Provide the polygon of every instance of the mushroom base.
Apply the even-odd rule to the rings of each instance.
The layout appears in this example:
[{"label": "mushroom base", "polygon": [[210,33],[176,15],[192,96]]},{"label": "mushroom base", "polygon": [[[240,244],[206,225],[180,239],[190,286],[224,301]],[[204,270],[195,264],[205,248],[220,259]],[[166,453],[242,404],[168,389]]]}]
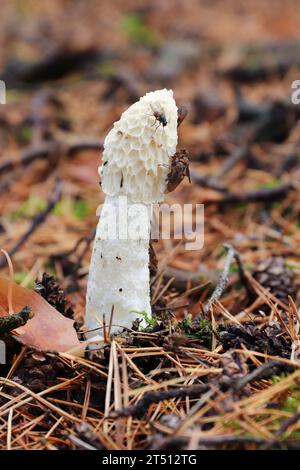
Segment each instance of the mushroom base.
[{"label": "mushroom base", "polygon": [[151,204],[140,204],[132,203],[123,196],[106,196],[98,225],[91,259],[87,292],[86,311],[86,326],[88,338],[103,334],[103,315],[105,318],[106,328],[109,324],[112,312],[113,316],[111,333],[118,333],[124,328],[131,328],[134,320],[138,319],[145,326],[145,317],[151,317],[149,259],[149,247],[151,216]]}]

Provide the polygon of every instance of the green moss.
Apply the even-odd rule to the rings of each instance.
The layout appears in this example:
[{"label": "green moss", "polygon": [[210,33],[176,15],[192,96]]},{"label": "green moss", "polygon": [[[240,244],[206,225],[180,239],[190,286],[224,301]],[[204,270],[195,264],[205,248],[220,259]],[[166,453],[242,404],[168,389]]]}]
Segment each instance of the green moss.
[{"label": "green moss", "polygon": [[17,2],[15,4],[15,10],[17,14],[18,17],[23,19],[27,17],[31,14],[32,10],[31,6],[31,2],[27,0],[17,0]]},{"label": "green moss", "polygon": [[293,439],[299,441],[300,441],[300,430],[297,430],[293,432],[289,435],[289,439]]},{"label": "green moss", "polygon": [[157,33],[146,26],[142,17],[142,16],[137,13],[129,13],[122,17],[121,28],[123,32],[133,43],[151,48],[159,46],[159,38]]},{"label": "green moss", "polygon": [[[26,277],[28,273],[27,272],[19,271],[21,272],[14,273],[14,280],[17,284],[21,284]],[[26,287],[31,289],[34,288],[34,284],[35,284],[33,279],[30,279],[26,285]]]},{"label": "green moss", "polygon": [[199,339],[201,343],[210,348],[212,343],[212,326],[210,321],[206,319],[201,319],[195,326],[193,323],[191,314],[186,318],[179,322],[176,326],[176,330],[180,331],[186,335]]},{"label": "green moss", "polygon": [[30,196],[18,209],[10,214],[10,218],[13,222],[21,218],[30,217],[30,218],[35,216],[36,215],[40,212],[44,210],[47,204],[46,200],[36,196]]},{"label": "green moss", "polygon": [[75,200],[73,203],[73,212],[76,218],[80,219],[85,219],[91,212],[91,208],[87,201],[81,200]]},{"label": "green moss", "polygon": [[45,263],[45,271],[48,275],[57,276],[56,270],[52,260],[51,259],[47,259],[49,260]]},{"label": "green moss", "polygon": [[298,272],[299,270],[299,266],[289,262],[286,262],[286,266],[293,271]]},{"label": "green moss", "polygon": [[80,220],[84,219],[92,213],[93,213],[94,209],[91,204],[84,200],[80,199],[73,199],[69,197],[65,197],[58,201],[54,208],[53,213],[57,216],[62,216],[66,214],[73,214],[74,217]]},{"label": "green moss", "polygon": [[117,73],[117,69],[116,65],[111,62],[107,61],[108,62],[103,62],[99,64],[97,68],[101,74],[102,77],[107,79],[111,77]]},{"label": "green moss", "polygon": [[[64,197],[56,204],[53,210],[54,215],[58,216],[62,216],[66,214],[72,214],[76,218],[80,220],[84,219],[91,214],[95,212],[95,208],[88,202],[82,199],[73,199],[69,197]],[[46,208],[47,204],[46,200],[36,196],[30,196],[18,209],[10,214],[10,220],[15,221],[26,216],[31,218],[41,212]]]},{"label": "green moss", "polygon": [[20,130],[18,137],[21,144],[26,145],[27,145],[30,143],[32,135],[32,128],[29,126],[23,126]]},{"label": "green moss", "polygon": [[195,336],[201,340],[207,347],[211,348],[212,340],[212,326],[210,321],[205,319],[200,320]]},{"label": "green moss", "polygon": [[186,318],[185,318],[176,325],[176,329],[178,329],[184,331],[186,334],[190,334],[192,329],[192,315],[190,314],[188,314]]},{"label": "green moss", "polygon": [[297,412],[300,406],[300,393],[299,396],[292,395],[292,396],[287,397],[283,407],[283,410],[294,414],[295,413]]},{"label": "green moss", "polygon": [[244,202],[238,202],[236,205],[236,209],[240,211],[239,212],[243,213],[247,207],[247,204]]},{"label": "green moss", "polygon": [[282,182],[281,180],[277,178],[274,178],[271,180],[266,184],[262,186],[259,187],[262,188],[266,188],[270,189],[275,188],[278,186],[279,186],[283,183]]},{"label": "green moss", "polygon": [[223,426],[226,428],[237,430],[243,429],[241,427],[241,426],[240,422],[237,420],[227,420],[223,421]]},{"label": "green moss", "polygon": [[218,257],[221,257],[219,258],[226,256],[226,255],[228,251],[224,246],[220,246],[218,250]]},{"label": "green moss", "polygon": [[[229,269],[229,273],[238,273],[239,271],[238,265],[236,264],[231,264],[230,268]],[[253,265],[251,264],[245,264],[244,267],[245,271],[252,271],[253,269]]]},{"label": "green moss", "polygon": [[148,316],[147,312],[143,311],[131,310],[130,313],[133,314],[138,314],[142,316],[147,324],[148,325],[144,328],[146,329],[149,327],[153,327],[157,322],[157,318],[154,314],[152,317],[152,318]]},{"label": "green moss", "polygon": [[284,372],[280,373],[282,374],[272,376],[271,380],[274,385],[285,379],[289,374]]}]

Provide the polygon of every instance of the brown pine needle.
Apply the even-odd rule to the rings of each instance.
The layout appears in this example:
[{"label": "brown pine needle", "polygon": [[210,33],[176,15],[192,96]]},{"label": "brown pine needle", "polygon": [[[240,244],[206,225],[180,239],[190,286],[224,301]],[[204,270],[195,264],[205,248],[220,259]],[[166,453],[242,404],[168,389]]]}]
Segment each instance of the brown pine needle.
[{"label": "brown pine needle", "polygon": [[8,266],[9,270],[9,281],[7,297],[8,305],[8,312],[10,316],[14,313],[13,302],[12,297],[13,299],[13,292],[14,272],[13,265],[9,254],[3,249],[0,250],[3,253],[7,261]]}]

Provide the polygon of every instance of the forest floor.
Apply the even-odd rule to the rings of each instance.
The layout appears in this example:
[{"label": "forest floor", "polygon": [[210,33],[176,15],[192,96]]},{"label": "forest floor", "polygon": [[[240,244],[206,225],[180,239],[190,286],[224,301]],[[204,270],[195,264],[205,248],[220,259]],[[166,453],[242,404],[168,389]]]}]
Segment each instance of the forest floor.
[{"label": "forest floor", "polygon": [[[189,112],[179,129],[179,147],[189,152],[191,183],[186,179],[165,199],[169,203],[205,204],[204,245],[200,251],[188,251],[179,240],[159,240],[154,246],[158,260],[157,272],[152,277],[152,302],[154,318],[145,329],[136,329],[107,340],[105,347],[79,358],[69,353],[46,352],[19,343],[14,335],[3,334],[7,347],[7,363],[0,366],[0,449],[54,449],[300,449],[300,315],[299,304],[300,256],[300,107],[291,102],[292,82],[300,78],[299,10],[297,1],[275,1],[271,9],[268,2],[254,1],[242,7],[239,1],[182,2],[175,0],[145,2],[131,1],[5,1],[1,2],[0,39],[0,78],[7,84],[6,105],[0,105],[0,247],[8,253],[13,267],[8,270],[6,256],[0,256],[0,279],[10,277],[24,288],[35,289],[62,314],[75,320],[78,336],[82,338],[87,278],[92,242],[97,221],[96,208],[103,200],[98,173],[103,141],[113,123],[124,110],[146,92],[164,87],[172,88],[177,104],[187,105]],[[0,313],[7,312],[6,298],[0,283]]]}]

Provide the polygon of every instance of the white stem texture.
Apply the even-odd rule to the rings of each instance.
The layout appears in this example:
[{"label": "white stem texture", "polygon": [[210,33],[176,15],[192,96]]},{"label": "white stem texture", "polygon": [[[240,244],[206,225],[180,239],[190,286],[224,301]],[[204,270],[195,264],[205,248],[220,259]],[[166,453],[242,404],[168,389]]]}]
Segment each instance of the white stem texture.
[{"label": "white stem texture", "polygon": [[[144,324],[145,315],[138,314],[137,312],[144,312],[151,318],[149,267],[149,237],[151,218],[151,204],[144,205],[130,202],[119,196],[106,196],[105,202],[101,212],[101,217],[98,223],[91,260],[90,271],[94,274],[89,278],[87,294],[86,326],[89,331],[101,327],[96,331],[102,336],[102,328],[103,316],[104,314],[107,328],[113,308],[113,325],[111,333],[115,333],[124,327],[131,327],[133,322],[137,317]],[[97,333],[93,331],[86,336],[93,336]]]}]

